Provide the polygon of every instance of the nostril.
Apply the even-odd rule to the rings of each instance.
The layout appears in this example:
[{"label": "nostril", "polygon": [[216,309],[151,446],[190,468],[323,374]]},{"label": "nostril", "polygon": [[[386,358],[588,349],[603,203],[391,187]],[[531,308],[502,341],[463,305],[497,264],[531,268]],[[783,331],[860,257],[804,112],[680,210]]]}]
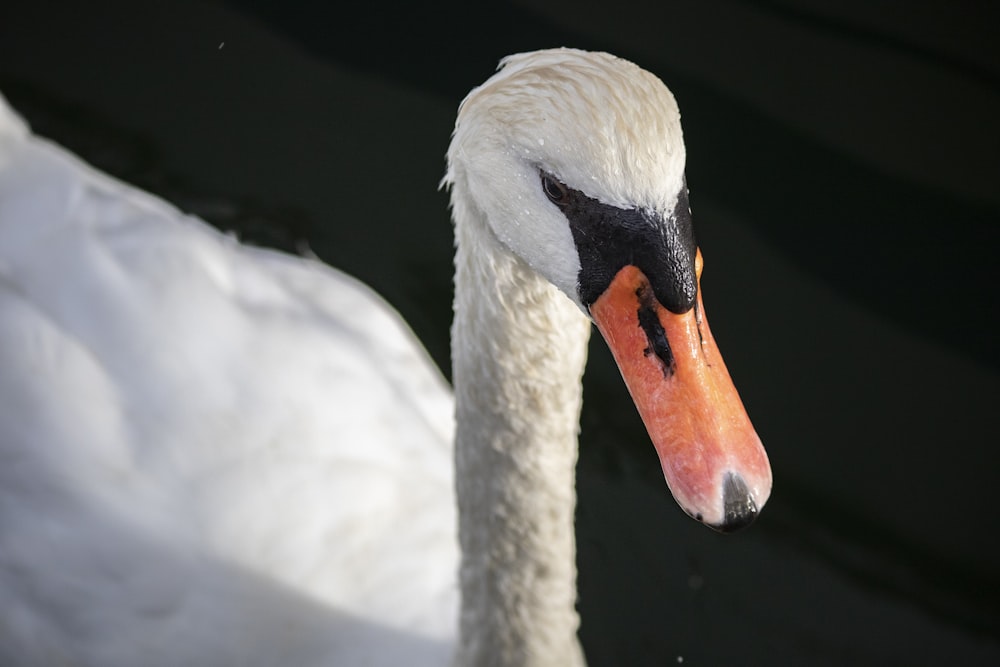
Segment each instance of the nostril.
[{"label": "nostril", "polygon": [[722,524],[715,527],[721,532],[734,532],[751,524],[756,518],[758,511],[755,501],[742,477],[737,473],[731,472],[726,475],[723,487],[724,517]]}]

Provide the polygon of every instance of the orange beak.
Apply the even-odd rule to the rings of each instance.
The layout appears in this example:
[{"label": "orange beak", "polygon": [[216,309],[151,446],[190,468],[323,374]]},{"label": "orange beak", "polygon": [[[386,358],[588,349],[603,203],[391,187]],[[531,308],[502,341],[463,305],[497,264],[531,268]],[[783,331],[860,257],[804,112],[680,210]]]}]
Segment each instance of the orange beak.
[{"label": "orange beak", "polygon": [[689,515],[717,529],[728,532],[750,524],[770,496],[772,477],[767,455],[749,419],[709,329],[702,302],[700,280],[703,264],[700,249],[696,259],[696,272],[699,282],[696,305],[685,314],[673,314],[658,302],[644,272],[629,264],[620,270],[604,293],[591,305],[591,314],[612,352],[658,454],[666,480],[675,499]]}]

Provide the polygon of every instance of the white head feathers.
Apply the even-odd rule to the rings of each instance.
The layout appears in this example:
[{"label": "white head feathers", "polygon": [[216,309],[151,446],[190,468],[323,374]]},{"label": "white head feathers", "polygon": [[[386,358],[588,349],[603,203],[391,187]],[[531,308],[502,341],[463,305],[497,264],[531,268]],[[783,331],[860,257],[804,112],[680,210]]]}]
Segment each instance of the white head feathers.
[{"label": "white head feathers", "polygon": [[482,85],[472,90],[461,104],[450,148],[445,185],[464,179],[471,205],[479,211],[499,240],[574,299],[579,263],[564,216],[546,199],[540,185],[540,171],[550,174],[568,186],[604,203],[627,209],[639,208],[667,214],[672,211],[683,183],[685,153],[678,109],[672,94],[658,78],[628,61],[606,54],[567,49],[555,49],[509,56],[501,61],[499,71]]}]

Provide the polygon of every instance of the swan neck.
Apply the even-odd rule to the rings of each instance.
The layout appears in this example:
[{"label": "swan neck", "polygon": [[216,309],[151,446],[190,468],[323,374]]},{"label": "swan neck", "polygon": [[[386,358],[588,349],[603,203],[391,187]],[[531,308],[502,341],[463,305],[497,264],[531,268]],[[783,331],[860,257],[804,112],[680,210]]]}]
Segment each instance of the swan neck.
[{"label": "swan neck", "polygon": [[456,400],[456,480],[462,560],[460,575],[462,602],[457,665],[583,665],[583,657],[577,637],[575,532],[575,472],[583,371],[591,325],[572,302],[502,246],[470,204],[453,191],[453,212],[456,224],[456,302],[452,338],[453,372]]}]

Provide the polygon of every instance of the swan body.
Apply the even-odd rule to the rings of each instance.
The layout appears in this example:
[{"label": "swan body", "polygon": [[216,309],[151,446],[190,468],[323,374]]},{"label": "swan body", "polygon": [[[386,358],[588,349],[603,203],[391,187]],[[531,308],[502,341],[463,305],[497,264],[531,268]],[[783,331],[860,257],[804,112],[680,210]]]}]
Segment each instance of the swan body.
[{"label": "swan body", "polygon": [[446,663],[455,632],[457,551],[451,450],[453,401],[447,386],[408,329],[383,301],[358,282],[315,261],[247,247],[157,199],[97,172],[58,147],[32,135],[5,105],[0,121],[0,665],[354,664],[352,650],[370,634],[373,646],[388,631],[400,635],[382,664]]},{"label": "swan body", "polygon": [[689,515],[723,530],[748,524],[767,500],[771,472],[708,330],[698,284],[702,264],[690,228],[679,114],[671,93],[652,75],[612,55],[557,49],[509,57],[460,107],[444,182],[451,190],[456,239],[455,319],[452,331],[454,398],[404,322],[367,287],[317,262],[244,246],[163,202],[89,168],[62,149],[34,136],[4,104],[0,109],[0,662],[27,665],[338,664],[582,665],[575,608],[574,478],[583,371],[591,319],[609,343],[653,441],[674,496]]}]

